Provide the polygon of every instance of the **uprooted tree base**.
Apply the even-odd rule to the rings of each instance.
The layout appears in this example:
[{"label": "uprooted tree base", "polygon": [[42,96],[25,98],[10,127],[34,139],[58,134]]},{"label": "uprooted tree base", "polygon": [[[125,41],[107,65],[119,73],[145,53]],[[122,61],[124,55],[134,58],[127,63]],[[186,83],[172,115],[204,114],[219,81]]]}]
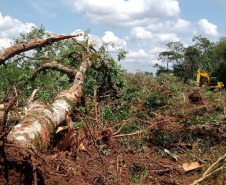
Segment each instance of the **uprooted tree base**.
[{"label": "uprooted tree base", "polygon": [[[142,143],[146,147],[144,151],[137,152],[136,148],[124,149],[120,146],[121,138],[134,139],[133,136],[124,136],[114,135],[112,129],[99,129],[94,133],[94,127],[83,123],[80,127],[79,132],[75,131],[74,138],[69,146],[63,151],[59,151],[63,136],[67,135],[67,131],[59,133],[54,139],[55,143],[49,147],[49,150],[41,152],[31,148],[24,149],[24,147],[8,143],[4,143],[0,149],[1,156],[0,165],[0,184],[45,184],[49,185],[62,184],[132,184],[189,184],[193,182],[198,178],[196,174],[201,171],[185,172],[182,167],[182,163],[189,161],[185,153],[180,155],[176,161],[172,156],[164,157],[158,152],[165,149],[150,142]],[[186,133],[187,129],[176,122],[176,117],[162,117],[157,119],[158,121],[146,131],[154,137],[158,129],[169,131],[173,131],[174,136],[180,137]],[[191,146],[185,146],[179,143],[169,147],[174,147],[187,149]],[[140,137],[136,133],[135,138]],[[221,181],[224,182],[223,175]]]},{"label": "uprooted tree base", "polygon": [[[0,156],[0,184],[45,184],[49,185],[62,184],[128,184],[136,183],[143,184],[189,184],[193,182],[198,178],[196,174],[200,173],[200,171],[185,172],[181,165],[189,160],[186,152],[179,153],[177,159],[172,155],[165,156],[164,147],[160,146],[156,143],[148,140],[142,144],[145,150],[137,152],[135,148],[123,148],[120,142],[123,137],[129,141],[140,137],[141,132],[134,134],[120,134],[121,129],[127,120],[126,119],[118,130],[109,127],[104,129],[100,128],[96,129],[95,125],[84,124],[80,125],[79,131],[67,129],[56,134],[52,140],[54,142],[49,147],[47,151],[39,151],[30,147],[26,149],[14,144],[5,142],[4,137],[1,137]],[[159,130],[172,133],[172,137],[180,137],[188,134],[188,127],[180,124],[178,120],[183,119],[178,117],[171,116],[156,116],[154,124],[150,122],[145,131],[153,137],[159,134]],[[187,102],[181,107],[189,112],[197,109],[202,110],[204,105],[198,105]],[[190,151],[193,146],[183,143],[172,144],[167,146],[171,149],[176,148],[180,148],[184,151]],[[200,134],[207,134],[214,131],[212,130],[205,133],[206,129],[189,127],[191,130]],[[69,140],[64,140],[70,132],[72,139],[67,147],[62,147]],[[224,182],[225,175],[221,175],[218,182]],[[216,134],[209,136],[219,141]],[[214,111],[214,108],[208,107],[209,111]]]},{"label": "uprooted tree base", "polygon": [[[128,184],[141,182],[145,184],[160,184],[187,184],[193,181],[195,177],[190,177],[190,174],[186,175],[181,166],[180,161],[176,162],[158,155],[156,153],[152,147],[147,148],[148,151],[143,154],[135,153],[132,149],[131,151],[123,152],[117,147],[118,140],[112,139],[108,140],[108,144],[106,149],[110,150],[110,154],[106,155],[99,155],[96,149],[89,133],[84,133],[88,137],[82,141],[81,146],[77,149],[77,143],[73,142],[67,151],[58,151],[55,147],[47,153],[42,153],[29,148],[26,150],[15,145],[6,143],[4,145],[1,149],[1,167],[0,184],[66,184]],[[97,141],[103,145],[105,141]]]}]

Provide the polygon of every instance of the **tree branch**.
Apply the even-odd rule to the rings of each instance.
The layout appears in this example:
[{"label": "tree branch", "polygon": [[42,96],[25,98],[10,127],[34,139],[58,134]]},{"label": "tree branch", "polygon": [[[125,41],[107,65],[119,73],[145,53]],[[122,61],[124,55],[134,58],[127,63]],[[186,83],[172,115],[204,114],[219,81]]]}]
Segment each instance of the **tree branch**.
[{"label": "tree branch", "polygon": [[[126,120],[124,120],[123,119],[122,124],[118,131],[117,130],[114,134],[113,132],[113,135],[116,135],[120,133],[126,122],[127,122],[132,119],[134,118],[130,118]],[[120,124],[121,124],[121,123],[120,122]]]},{"label": "tree branch", "polygon": [[35,94],[39,91],[39,88],[35,89],[34,89],[32,93],[27,102],[29,103],[33,102]]},{"label": "tree branch", "polygon": [[107,76],[107,81],[111,88],[112,89],[115,91],[116,96],[118,96],[119,92],[118,93],[118,89],[117,87],[113,85],[112,81],[111,76],[109,73],[108,67],[109,68],[108,64],[105,59],[101,56],[102,55],[98,53],[100,52],[97,52],[95,48],[91,45],[90,48],[92,50],[96,53],[97,53],[97,54],[100,59],[102,63],[101,63],[102,65],[98,68],[93,65],[92,67],[97,70],[102,71],[104,74],[106,78]]},{"label": "tree branch", "polygon": [[19,85],[18,87],[19,89],[25,86],[31,81],[32,81],[36,78],[37,78],[41,71],[46,71],[44,70],[50,69],[62,72],[62,73],[66,73],[68,76],[72,78],[75,77],[75,76],[78,71],[77,69],[71,68],[68,67],[58,63],[56,61],[53,61],[45,63],[42,65],[32,73],[30,75],[26,80],[26,81],[20,84]]},{"label": "tree branch", "polygon": [[0,132],[3,131],[6,123],[9,111],[14,104],[15,104],[18,99],[18,95],[16,93],[16,95],[9,103],[5,108],[5,110],[1,124],[0,131]]},{"label": "tree branch", "polygon": [[12,57],[23,52],[24,52],[37,48],[41,48],[51,44],[59,41],[76,37],[81,36],[81,33],[78,33],[74,35],[59,35],[51,37],[41,39],[37,39],[31,40],[27,42],[21,42],[17,43],[10,47],[5,49],[0,52],[0,65],[4,64],[6,60],[7,60]]},{"label": "tree branch", "polygon": [[34,80],[38,75],[40,72],[45,70],[48,69],[56,70],[61,72],[65,73],[71,77],[74,77],[76,75],[77,71],[77,69],[70,68],[56,62],[56,61],[53,61],[45,63],[42,65],[31,74],[30,75],[28,79],[28,81]]},{"label": "tree branch", "polygon": [[158,123],[156,123],[152,125],[140,131],[139,131],[132,133],[127,134],[115,135],[113,136],[114,138],[119,137],[130,136],[143,133],[147,131],[149,129],[156,125]]},{"label": "tree branch", "polygon": [[216,164],[218,164],[218,163],[226,158],[226,152],[224,155],[219,158],[218,159],[218,160],[211,165],[204,173],[202,177],[200,179],[196,180],[192,183],[189,185],[195,185],[204,180],[209,176],[213,174],[213,173],[218,171],[224,168],[223,166],[221,167],[220,167],[214,171],[212,173],[211,171]]}]

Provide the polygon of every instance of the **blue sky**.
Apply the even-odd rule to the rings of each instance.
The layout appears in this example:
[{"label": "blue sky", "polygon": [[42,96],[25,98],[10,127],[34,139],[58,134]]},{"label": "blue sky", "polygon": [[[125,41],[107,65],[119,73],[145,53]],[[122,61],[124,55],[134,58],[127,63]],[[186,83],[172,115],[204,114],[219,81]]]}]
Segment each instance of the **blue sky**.
[{"label": "blue sky", "polygon": [[[121,66],[130,72],[134,72],[137,70],[154,72],[153,67],[155,63],[161,63],[158,59],[158,54],[166,49],[165,45],[169,42],[175,42],[180,41],[186,45],[191,45],[193,36],[201,35],[214,42],[218,41],[220,37],[226,36],[226,0],[113,0],[19,0],[0,0],[0,48],[9,46],[13,38],[19,37],[19,32],[29,32],[32,26],[39,27],[42,25],[49,31],[62,34],[69,34],[79,29],[85,31],[90,29],[91,39],[99,43],[103,42],[114,42],[117,48],[123,48],[129,52],[127,56],[126,60],[120,62]],[[114,51],[111,47],[110,49],[114,56]]]}]

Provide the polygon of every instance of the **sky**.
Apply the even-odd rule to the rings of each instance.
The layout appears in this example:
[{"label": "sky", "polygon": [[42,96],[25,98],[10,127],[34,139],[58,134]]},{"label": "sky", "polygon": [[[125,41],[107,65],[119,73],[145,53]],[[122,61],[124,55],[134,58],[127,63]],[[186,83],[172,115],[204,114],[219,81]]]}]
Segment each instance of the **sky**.
[{"label": "sky", "polygon": [[[192,37],[200,35],[207,38],[212,42],[216,42],[222,37],[226,37],[226,0],[0,0],[0,49],[9,47],[15,38],[19,37],[21,33],[28,33],[34,27],[39,28],[42,24],[47,31],[59,34],[71,34],[77,30],[90,31],[90,39],[99,46],[103,42],[114,43],[116,49],[121,48],[128,51],[126,59],[119,62],[120,65],[129,72],[146,71],[155,73],[156,69],[152,67],[157,63],[164,66],[167,65],[158,60],[158,56],[160,52],[167,50],[166,44],[170,42],[181,42],[186,46],[192,45]],[[115,55],[115,49],[108,47],[114,57]]]}]

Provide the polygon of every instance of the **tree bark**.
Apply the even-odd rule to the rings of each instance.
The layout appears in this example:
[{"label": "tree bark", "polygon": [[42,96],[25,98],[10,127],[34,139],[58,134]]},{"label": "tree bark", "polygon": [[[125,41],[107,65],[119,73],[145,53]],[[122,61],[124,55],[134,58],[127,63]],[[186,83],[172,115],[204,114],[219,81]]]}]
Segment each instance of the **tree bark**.
[{"label": "tree bark", "polygon": [[28,146],[36,147],[37,146],[44,146],[48,145],[51,133],[65,120],[67,113],[71,111],[71,107],[75,106],[80,100],[83,94],[83,89],[85,78],[85,74],[87,70],[92,64],[90,57],[90,52],[84,52],[82,56],[82,62],[76,73],[74,82],[70,89],[60,92],[56,97],[53,103],[48,107],[42,103],[38,102],[34,102],[28,106],[26,116],[24,116],[20,123],[13,128],[7,136],[7,141],[18,144],[25,147]]}]

